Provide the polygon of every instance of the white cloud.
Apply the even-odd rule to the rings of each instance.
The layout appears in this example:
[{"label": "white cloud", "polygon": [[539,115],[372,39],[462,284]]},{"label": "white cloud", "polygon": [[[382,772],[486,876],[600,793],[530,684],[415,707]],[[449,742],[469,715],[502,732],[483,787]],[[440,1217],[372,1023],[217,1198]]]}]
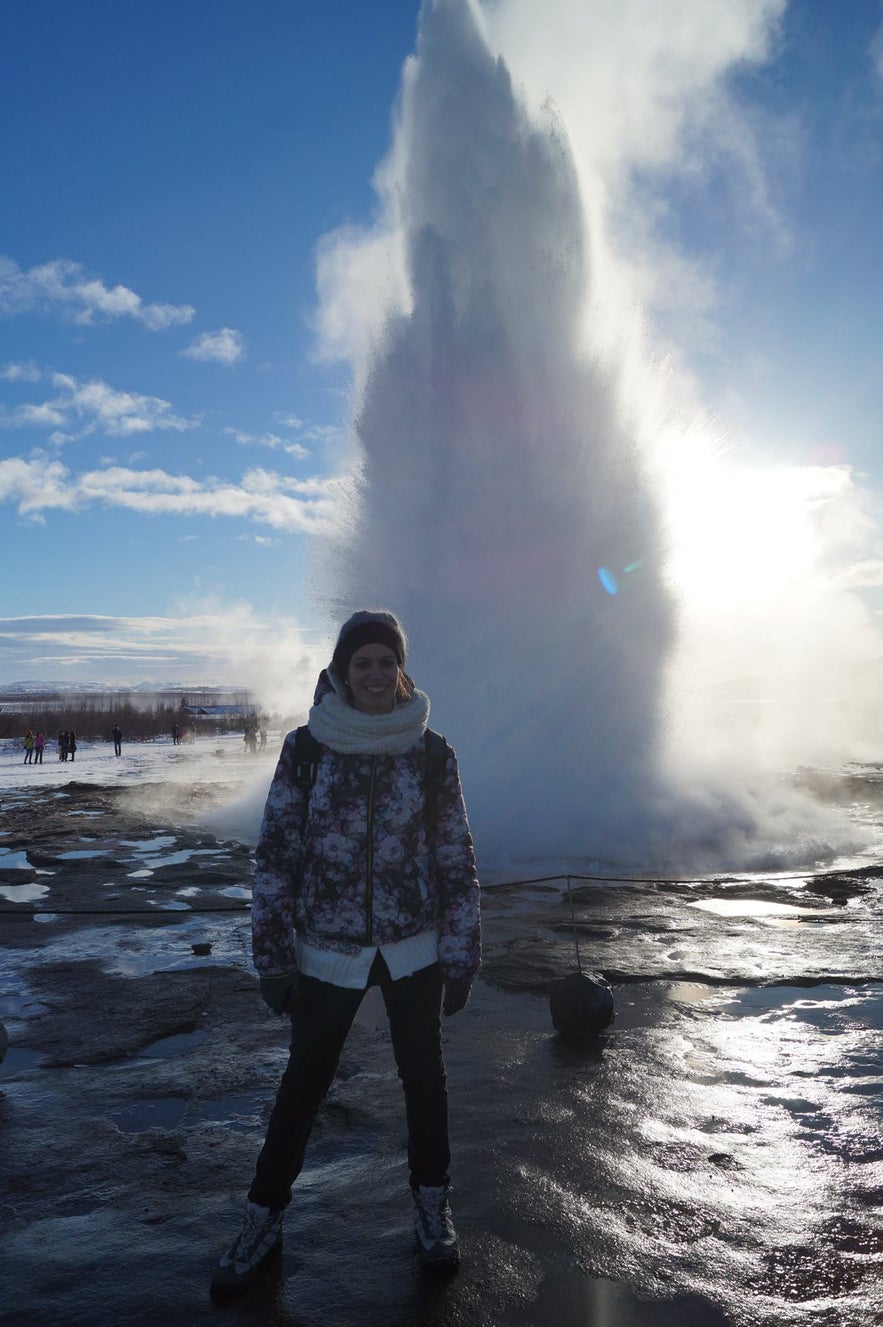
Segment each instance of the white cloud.
[{"label": "white cloud", "polygon": [[109,436],[124,437],[160,430],[186,431],[198,426],[200,420],[183,418],[174,412],[170,403],[160,398],[136,393],[119,391],[100,380],[81,381],[70,375],[58,373],[48,375],[57,394],[42,403],[26,403],[9,410],[0,407],[0,427],[12,428],[23,427],[53,428],[62,431],[52,434],[52,441],[59,443],[99,431]]},{"label": "white cloud", "polygon": [[[118,617],[92,615],[50,615],[0,619],[0,676],[50,682],[63,674],[66,681],[101,681],[120,689],[150,682],[187,686],[225,685],[248,688],[263,704],[285,715],[306,714],[317,674],[329,656],[331,645],[291,617],[277,614],[263,619],[247,603],[188,598],[173,606],[174,612],[166,616]],[[258,822],[266,790],[263,786],[256,814]]]},{"label": "white cloud", "polygon": [[69,471],[59,462],[41,458],[8,458],[0,461],[0,500],[17,503],[19,514],[32,517],[50,509],[75,510],[78,504],[76,491],[69,485]]},{"label": "white cloud", "polygon": [[80,325],[89,325],[97,320],[112,321],[127,317],[134,319],[153,332],[192,322],[196,310],[191,306],[160,303],[146,303],[134,292],[121,284],[108,289],[100,279],[87,276],[81,264],[60,258],[24,272],[12,258],[0,256],[0,315],[12,316],[34,310],[63,312]]},{"label": "white cloud", "polygon": [[8,363],[0,372],[0,379],[11,382],[19,381],[33,383],[39,381],[42,375],[40,369],[32,362],[26,363]]},{"label": "white cloud", "polygon": [[0,425],[7,427],[62,427],[66,422],[66,415],[60,412],[53,403],[48,402],[40,404],[24,404],[0,415]]},{"label": "white cloud", "polygon": [[184,475],[173,475],[161,469],[141,470],[115,466],[74,475],[59,462],[43,457],[0,460],[0,500],[16,504],[20,515],[39,520],[48,510],[83,510],[92,506],[119,507],[148,514],[187,517],[198,516],[240,518],[284,532],[328,533],[336,526],[340,496],[339,480],[313,478],[298,480],[259,469],[247,471],[238,483],[211,477],[201,480]]},{"label": "white cloud", "polygon": [[274,416],[274,422],[280,426],[295,429],[301,428],[303,421],[293,414],[288,414],[281,412],[277,412]]},{"label": "white cloud", "polygon": [[259,435],[253,435],[231,427],[225,427],[224,432],[233,437],[238,444],[244,446],[257,446],[275,450],[281,450],[297,459],[305,459],[312,453],[300,443],[286,439],[272,433],[266,433]]},{"label": "white cloud", "polygon": [[199,361],[210,362],[218,362],[231,365],[236,363],[245,356],[245,341],[243,335],[235,329],[224,327],[216,331],[204,333],[197,337],[181,354]]}]

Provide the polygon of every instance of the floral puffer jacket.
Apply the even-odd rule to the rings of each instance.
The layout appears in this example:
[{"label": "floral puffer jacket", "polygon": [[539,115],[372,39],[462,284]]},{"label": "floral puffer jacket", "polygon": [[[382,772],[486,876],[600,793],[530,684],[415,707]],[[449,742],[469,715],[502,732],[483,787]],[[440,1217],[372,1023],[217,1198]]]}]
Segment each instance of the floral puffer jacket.
[{"label": "floral puffer jacket", "polygon": [[396,942],[432,929],[438,932],[440,961],[446,978],[473,977],[480,964],[479,890],[472,844],[454,751],[449,752],[434,807],[425,807],[424,785],[426,757],[423,741],[399,755],[352,755],[323,748],[312,790],[307,795],[295,780],[294,732],[286,738],[268,797],[256,852],[252,913],[254,966],[261,976],[290,971],[295,968],[294,931],[310,946],[355,955],[363,946]]}]

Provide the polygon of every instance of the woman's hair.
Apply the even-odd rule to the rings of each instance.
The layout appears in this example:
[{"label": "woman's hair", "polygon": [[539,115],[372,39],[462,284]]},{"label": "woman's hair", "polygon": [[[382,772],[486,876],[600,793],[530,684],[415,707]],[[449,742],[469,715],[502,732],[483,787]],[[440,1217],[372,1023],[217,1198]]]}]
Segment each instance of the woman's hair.
[{"label": "woman's hair", "polygon": [[400,666],[396,692],[396,701],[401,702],[409,700],[413,695],[415,687],[411,679]]}]

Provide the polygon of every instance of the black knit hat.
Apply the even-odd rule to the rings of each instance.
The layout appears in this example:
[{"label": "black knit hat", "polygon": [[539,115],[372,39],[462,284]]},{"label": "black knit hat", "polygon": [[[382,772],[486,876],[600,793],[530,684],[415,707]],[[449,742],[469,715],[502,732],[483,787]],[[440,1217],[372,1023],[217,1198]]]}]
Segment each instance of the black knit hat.
[{"label": "black knit hat", "polygon": [[330,666],[340,683],[346,681],[351,659],[357,650],[366,644],[381,644],[387,646],[395,655],[400,668],[404,666],[406,654],[406,639],[402,626],[391,612],[385,610],[375,611],[362,610],[353,614],[341,628]]}]

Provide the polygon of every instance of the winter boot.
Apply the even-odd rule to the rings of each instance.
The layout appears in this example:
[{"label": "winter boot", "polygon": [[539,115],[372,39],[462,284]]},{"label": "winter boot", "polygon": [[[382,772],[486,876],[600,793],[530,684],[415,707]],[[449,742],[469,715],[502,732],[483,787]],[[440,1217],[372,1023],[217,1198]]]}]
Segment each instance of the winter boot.
[{"label": "winter boot", "polygon": [[448,1199],[450,1186],[446,1184],[436,1187],[426,1186],[414,1187],[412,1191],[416,1208],[415,1226],[418,1243],[418,1255],[423,1266],[434,1270],[449,1271],[456,1269],[459,1263],[460,1255],[458,1239],[453,1224]]},{"label": "winter boot", "polygon": [[222,1257],[211,1281],[211,1290],[219,1294],[236,1295],[250,1287],[266,1264],[281,1252],[283,1209],[275,1210],[247,1201],[244,1221],[241,1231],[227,1253]]}]

